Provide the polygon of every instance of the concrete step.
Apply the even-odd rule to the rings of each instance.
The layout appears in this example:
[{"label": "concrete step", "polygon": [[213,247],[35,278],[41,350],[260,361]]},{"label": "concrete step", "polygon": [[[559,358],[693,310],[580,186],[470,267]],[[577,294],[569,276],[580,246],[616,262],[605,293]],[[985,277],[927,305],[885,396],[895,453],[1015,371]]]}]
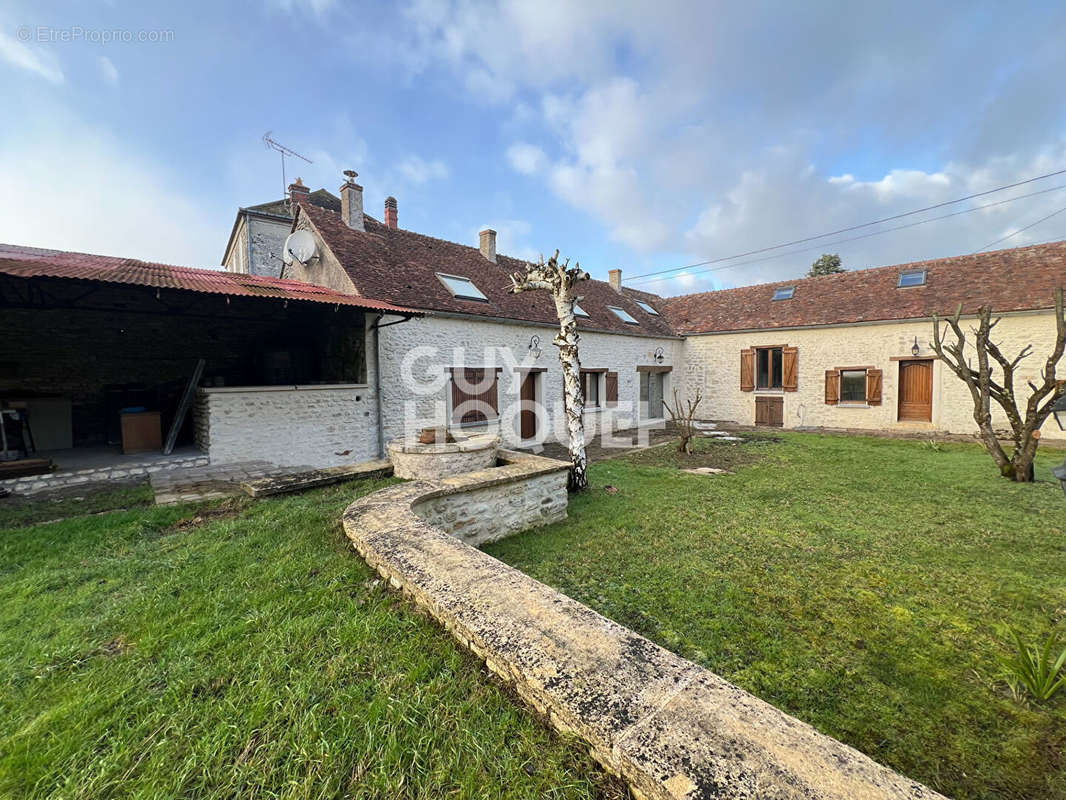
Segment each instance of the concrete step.
[{"label": "concrete step", "polygon": [[391,476],[393,471],[393,464],[387,460],[375,460],[361,463],[293,473],[244,482],[240,486],[250,497],[257,498],[303,491],[350,480]]}]

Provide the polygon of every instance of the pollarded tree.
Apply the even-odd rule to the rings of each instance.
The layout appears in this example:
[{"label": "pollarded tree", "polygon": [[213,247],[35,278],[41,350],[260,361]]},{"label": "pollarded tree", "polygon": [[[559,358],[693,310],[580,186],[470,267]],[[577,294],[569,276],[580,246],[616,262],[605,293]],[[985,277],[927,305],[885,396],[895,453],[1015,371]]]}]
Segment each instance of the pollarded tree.
[{"label": "pollarded tree", "polygon": [[576,262],[573,268],[569,268],[569,259],[560,264],[558,249],[546,264],[542,256],[538,264],[527,263],[525,273],[513,273],[511,293],[543,289],[552,293],[560,327],[553,343],[558,347],[564,382],[564,408],[567,420],[571,465],[568,482],[569,491],[579,491],[588,488],[586,445],[583,424],[584,401],[580,383],[579,341],[574,306],[581,298],[576,295],[576,285],[590,277]]},{"label": "pollarded tree", "polygon": [[[1031,482],[1034,478],[1033,468],[1041,427],[1051,413],[1056,402],[1066,391],[1066,382],[1056,379],[1056,367],[1066,348],[1066,321],[1063,304],[1063,290],[1055,289],[1056,340],[1042,371],[1042,382],[1038,385],[1028,380],[1030,392],[1022,413],[1014,384],[1015,373],[1021,361],[1032,354],[1032,345],[1026,345],[1014,359],[1008,359],[991,339],[991,332],[1001,318],[993,319],[991,308],[984,306],[977,311],[978,326],[973,331],[975,337],[973,345],[977,360],[976,370],[965,353],[966,337],[960,324],[961,304],[953,316],[945,320],[946,328],[942,331],[940,317],[934,314],[934,339],[932,346],[938,357],[967,385],[974,403],[973,416],[978,425],[980,439],[995,461],[1003,476],[1019,482]],[[1013,449],[1009,457],[992,428],[991,404],[993,400],[1002,408],[1011,427]],[[944,341],[948,330],[954,335],[954,341]],[[994,362],[999,368],[999,375],[993,376]]]}]

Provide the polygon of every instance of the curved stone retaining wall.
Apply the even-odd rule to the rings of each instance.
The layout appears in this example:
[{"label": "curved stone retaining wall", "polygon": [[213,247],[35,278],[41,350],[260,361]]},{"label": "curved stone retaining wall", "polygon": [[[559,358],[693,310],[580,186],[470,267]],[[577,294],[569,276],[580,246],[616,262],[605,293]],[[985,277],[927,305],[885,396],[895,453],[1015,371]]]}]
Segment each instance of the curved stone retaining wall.
[{"label": "curved stone retaining wall", "polygon": [[581,737],[599,762],[626,781],[638,798],[738,798],[828,800],[929,800],[943,796],[890,770],[729,683],[461,541],[460,509],[465,502],[479,502],[477,493],[551,475],[565,477],[565,463],[503,451],[499,468],[441,480],[419,481],[390,487],[357,500],[344,513],[344,527],[356,550],[391,584],[423,607],[557,729]]}]

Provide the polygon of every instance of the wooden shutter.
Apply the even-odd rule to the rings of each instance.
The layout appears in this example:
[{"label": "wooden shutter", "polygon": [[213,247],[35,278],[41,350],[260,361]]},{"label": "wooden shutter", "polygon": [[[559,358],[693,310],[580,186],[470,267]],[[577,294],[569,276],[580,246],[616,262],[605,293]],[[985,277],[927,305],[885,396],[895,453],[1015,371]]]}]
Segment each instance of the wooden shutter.
[{"label": "wooden shutter", "polygon": [[833,405],[838,404],[839,400],[839,371],[834,369],[825,371],[825,403]]},{"label": "wooden shutter", "polygon": [[607,372],[605,378],[606,405],[609,407],[617,406],[618,400],[618,372]]},{"label": "wooden shutter", "polygon": [[452,391],[452,401],[455,420],[460,423],[473,423],[486,421],[491,418],[498,417],[497,381],[497,370],[481,368],[457,368],[453,370]]},{"label": "wooden shutter", "polygon": [[741,351],[740,382],[740,387],[741,391],[746,392],[754,391],[755,385],[755,350],[750,348]]},{"label": "wooden shutter", "polygon": [[870,405],[880,405],[882,401],[882,370],[868,369],[866,375],[866,402]]},{"label": "wooden shutter", "polygon": [[786,346],[782,348],[782,386],[783,390],[788,392],[797,391],[798,387],[798,348]]}]

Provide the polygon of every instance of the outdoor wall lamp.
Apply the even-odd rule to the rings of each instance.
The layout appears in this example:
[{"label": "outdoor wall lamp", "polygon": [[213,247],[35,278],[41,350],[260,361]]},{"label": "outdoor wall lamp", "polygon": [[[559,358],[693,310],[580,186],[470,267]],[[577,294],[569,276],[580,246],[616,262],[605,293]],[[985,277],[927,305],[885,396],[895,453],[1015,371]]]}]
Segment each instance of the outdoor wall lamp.
[{"label": "outdoor wall lamp", "polygon": [[528,347],[528,350],[534,359],[539,359],[542,352],[540,348],[540,337],[534,334],[530,339]]},{"label": "outdoor wall lamp", "polygon": [[914,343],[911,350],[913,356],[918,356],[920,352],[920,347],[918,343],[917,336],[914,336]]},{"label": "outdoor wall lamp", "polygon": [[663,348],[661,346],[655,350],[653,358],[656,362],[661,364],[665,359]]}]

